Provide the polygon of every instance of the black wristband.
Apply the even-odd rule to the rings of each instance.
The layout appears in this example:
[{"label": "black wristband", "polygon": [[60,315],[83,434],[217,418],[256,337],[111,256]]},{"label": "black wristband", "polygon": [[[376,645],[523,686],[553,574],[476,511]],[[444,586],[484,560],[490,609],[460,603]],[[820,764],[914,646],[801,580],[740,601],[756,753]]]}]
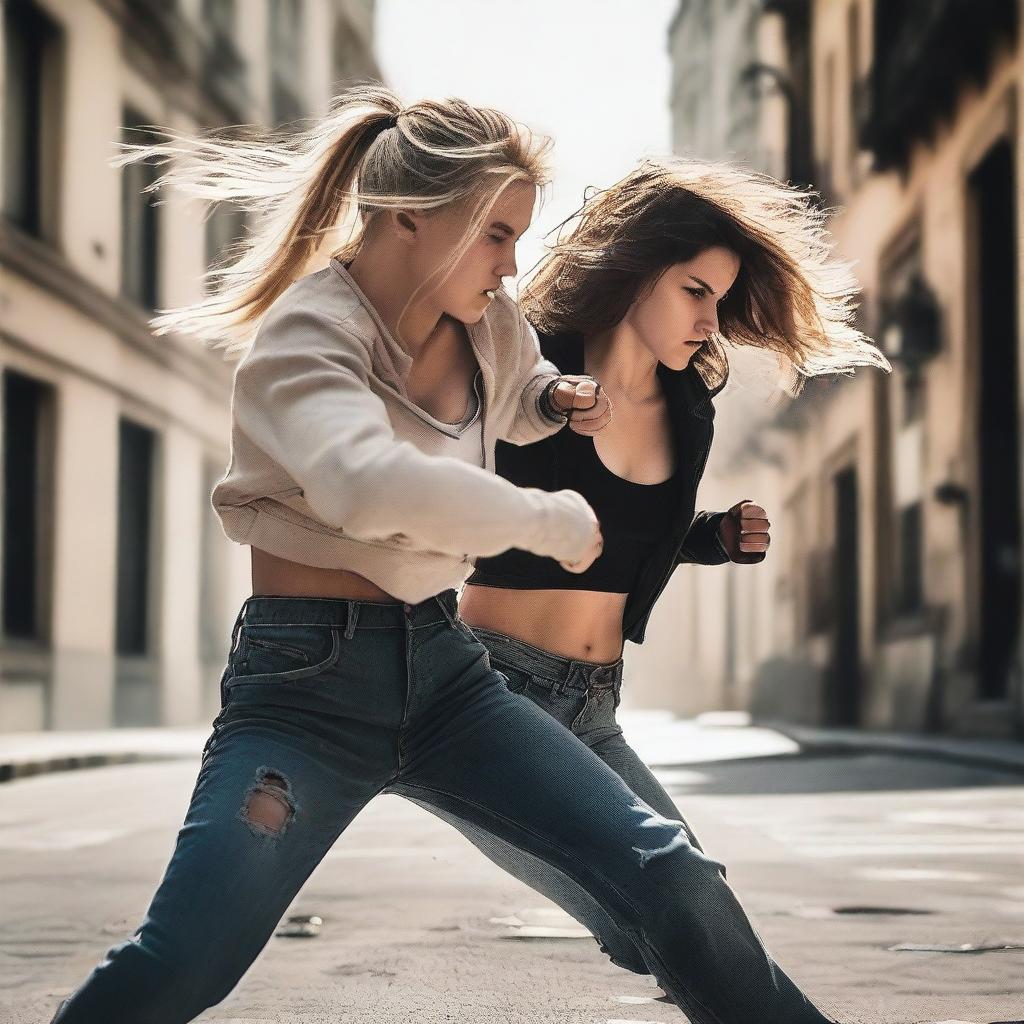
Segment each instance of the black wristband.
[{"label": "black wristband", "polygon": [[560,382],[560,378],[554,378],[543,389],[538,400],[538,405],[542,415],[552,422],[568,422],[569,417],[568,413],[555,407],[551,396],[554,389]]}]

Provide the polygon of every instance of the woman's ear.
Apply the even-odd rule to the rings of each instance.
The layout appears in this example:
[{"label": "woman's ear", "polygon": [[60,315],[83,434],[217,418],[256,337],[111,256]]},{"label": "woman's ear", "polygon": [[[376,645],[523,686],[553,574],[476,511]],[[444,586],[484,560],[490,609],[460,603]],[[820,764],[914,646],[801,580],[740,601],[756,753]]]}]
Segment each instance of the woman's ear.
[{"label": "woman's ear", "polygon": [[392,228],[400,240],[410,243],[416,240],[418,231],[418,216],[412,211],[399,209],[388,212]]}]

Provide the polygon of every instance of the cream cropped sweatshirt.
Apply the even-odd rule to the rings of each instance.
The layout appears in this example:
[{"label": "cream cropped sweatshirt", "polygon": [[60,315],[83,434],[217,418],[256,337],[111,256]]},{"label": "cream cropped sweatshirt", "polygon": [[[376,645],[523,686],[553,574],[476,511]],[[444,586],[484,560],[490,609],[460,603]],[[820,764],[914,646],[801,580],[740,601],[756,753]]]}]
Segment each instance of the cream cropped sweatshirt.
[{"label": "cream cropped sweatshirt", "polygon": [[335,259],[326,269],[300,279],[272,305],[235,372],[231,406],[231,456],[228,468],[211,497],[227,537],[299,563],[357,572],[400,600],[413,603],[462,583],[473,569],[472,559],[515,547],[568,562],[580,559],[592,540],[596,516],[578,492],[519,488],[493,473],[496,439],[522,445],[543,439],[564,425],[545,416],[538,398],[559,369],[541,356],[535,334],[508,293],[500,290],[480,321],[467,327],[482,379],[480,464],[432,452],[444,447],[443,425],[409,400],[406,383],[413,360],[395,340],[343,265]]}]

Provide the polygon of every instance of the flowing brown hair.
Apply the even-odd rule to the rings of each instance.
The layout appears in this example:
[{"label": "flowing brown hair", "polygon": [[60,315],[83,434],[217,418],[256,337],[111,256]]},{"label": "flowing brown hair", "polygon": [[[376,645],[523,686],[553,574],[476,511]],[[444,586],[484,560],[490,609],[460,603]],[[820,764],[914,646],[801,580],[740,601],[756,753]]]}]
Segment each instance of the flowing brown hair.
[{"label": "flowing brown hair", "polygon": [[860,364],[892,369],[882,352],[852,324],[859,286],[848,265],[832,257],[824,213],[815,203],[813,193],[802,191],[769,176],[725,163],[683,158],[645,159],[638,168],[610,188],[596,193],[558,229],[557,239],[522,291],[521,307],[537,329],[548,333],[575,332],[586,335],[613,327],[623,319],[633,302],[644,297],[670,265],[691,260],[714,245],[735,251],[741,264],[737,280],[719,306],[719,332],[704,343],[690,362],[710,389],[718,391],[728,378],[728,360],[722,341],[774,351],[791,370],[786,387],[795,395],[806,377],[850,371]]},{"label": "flowing brown hair", "polygon": [[219,132],[192,138],[163,129],[158,143],[123,146],[114,166],[145,160],[169,168],[146,191],[171,186],[184,194],[214,203],[224,201],[255,215],[255,228],[238,244],[229,263],[206,272],[210,290],[204,299],[179,309],[160,311],[151,322],[156,334],[179,331],[238,355],[248,347],[265,312],[340,232],[343,237],[332,253],[348,263],[359,249],[369,220],[380,210],[401,208],[428,211],[463,202],[469,210],[467,231],[437,273],[444,274],[459,261],[499,196],[515,180],[542,186],[547,180],[544,158],[551,142],[499,111],[455,99],[422,101],[406,106],[387,87],[371,84],[353,87],[335,101],[329,113],[302,130],[284,133],[249,133],[245,139]]}]

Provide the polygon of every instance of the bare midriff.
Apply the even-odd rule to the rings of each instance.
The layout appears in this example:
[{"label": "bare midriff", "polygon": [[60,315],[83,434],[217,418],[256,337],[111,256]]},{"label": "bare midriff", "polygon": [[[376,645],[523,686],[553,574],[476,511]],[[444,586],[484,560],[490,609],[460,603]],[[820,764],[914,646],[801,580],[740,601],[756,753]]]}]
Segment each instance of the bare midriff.
[{"label": "bare midriff", "polygon": [[397,603],[397,599],[364,577],[353,572],[308,566],[284,559],[257,548],[251,546],[252,587],[254,596],[320,597]]},{"label": "bare midriff", "polygon": [[[562,657],[601,663],[618,660],[622,650],[622,618],[627,595],[592,591],[554,590],[521,590],[467,585],[460,600],[460,615],[470,625],[500,632]],[[252,586],[254,596],[314,597],[398,603],[398,599],[364,577],[354,572],[313,567],[289,561],[252,546],[251,550]]]},{"label": "bare midriff", "polygon": [[562,657],[601,663],[616,661],[623,651],[622,621],[627,595],[592,591],[562,590],[526,590],[467,585],[460,600],[460,615],[469,625],[500,632]]}]

